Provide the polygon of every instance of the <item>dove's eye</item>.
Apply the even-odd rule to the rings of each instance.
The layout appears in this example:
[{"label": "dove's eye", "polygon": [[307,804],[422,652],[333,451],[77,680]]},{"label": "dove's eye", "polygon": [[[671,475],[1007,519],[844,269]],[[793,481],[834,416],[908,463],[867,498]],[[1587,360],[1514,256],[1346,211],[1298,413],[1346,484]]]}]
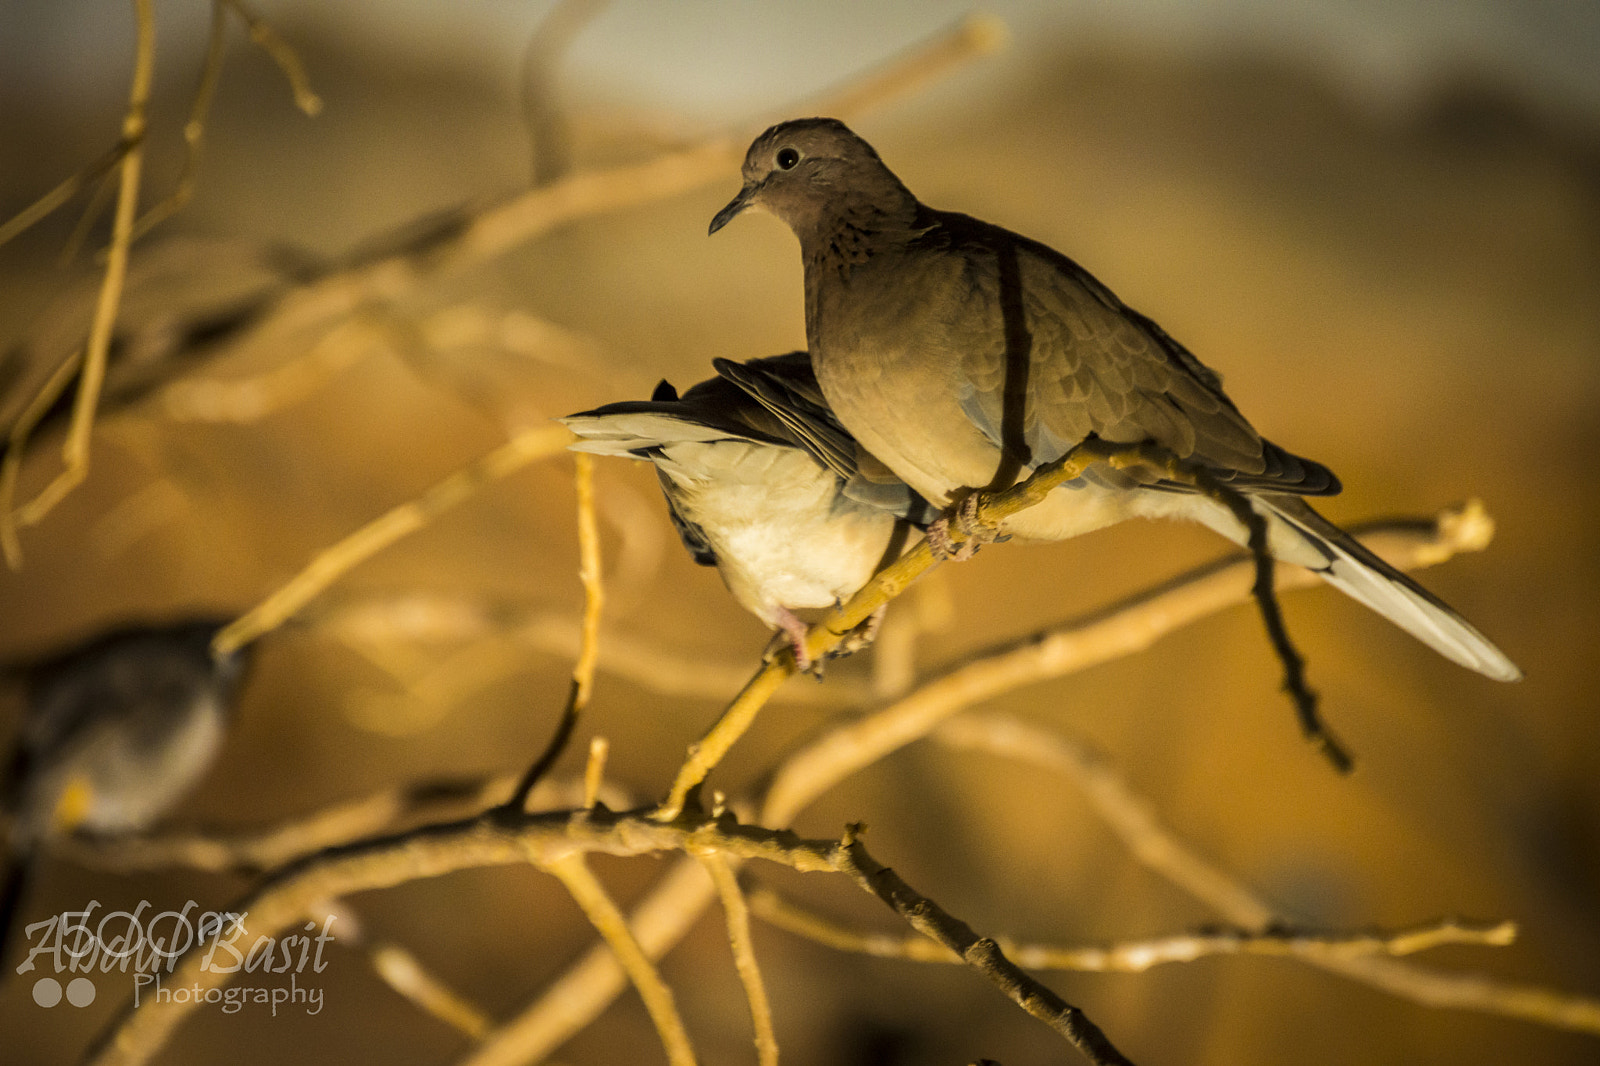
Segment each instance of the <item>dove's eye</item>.
[{"label": "dove's eye", "polygon": [[777,167],[784,170],[792,170],[800,160],[800,153],[794,147],[784,147],[778,151],[775,157],[775,162]]}]

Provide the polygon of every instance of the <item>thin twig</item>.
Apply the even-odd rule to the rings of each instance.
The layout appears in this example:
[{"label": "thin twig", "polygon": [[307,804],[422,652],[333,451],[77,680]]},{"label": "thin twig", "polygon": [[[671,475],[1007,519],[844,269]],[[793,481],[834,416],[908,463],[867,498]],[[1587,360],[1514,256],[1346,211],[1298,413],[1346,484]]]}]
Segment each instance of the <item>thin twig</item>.
[{"label": "thin twig", "polygon": [[[1254,562],[1235,553],[1076,619],[974,652],[964,661],[927,680],[899,700],[825,734],[781,763],[764,797],[758,821],[766,825],[787,826],[802,809],[844,779],[900,747],[928,735],[937,725],[968,707],[1021,686],[1055,678],[1144,649],[1169,632],[1249,598]],[[1493,523],[1474,500],[1463,507],[1442,512],[1434,519],[1375,523],[1356,530],[1372,549],[1403,570],[1434,565],[1461,551],[1481,550],[1487,546]],[[1320,584],[1316,576],[1300,567],[1283,565],[1276,579],[1279,589]]]},{"label": "thin twig", "polygon": [[0,246],[13,239],[69,201],[85,186],[111,173],[132,147],[127,141],[120,141],[103,156],[69,177],[34,202],[0,225]]},{"label": "thin twig", "polygon": [[387,984],[406,999],[475,1042],[480,1040],[493,1029],[493,1020],[480,1008],[440,981],[407,949],[393,942],[383,941],[372,945],[369,954],[373,968]]},{"label": "thin twig", "polygon": [[577,513],[576,523],[580,553],[579,578],[584,591],[585,601],[579,653],[575,662],[569,694],[557,727],[545,750],[530,767],[506,804],[508,810],[521,811],[530,792],[562,754],[589,699],[598,655],[599,628],[604,602],[604,593],[598,531],[594,504],[593,459],[589,454],[574,453],[574,472]]},{"label": "thin twig", "polygon": [[[525,606],[462,597],[410,593],[402,596],[360,597],[316,615],[319,632],[332,633],[366,655],[370,646],[395,640],[473,642],[466,648],[413,678],[414,670],[396,674],[417,699],[449,705],[464,699],[485,682],[505,675],[516,663],[526,663],[528,648],[574,660],[582,651],[581,616],[567,612],[528,612]],[[602,627],[597,669],[660,695],[721,700],[749,680],[749,661],[713,660],[693,652],[671,649],[644,635],[608,626]],[[784,703],[837,706],[864,702],[871,696],[867,686],[853,677],[830,676],[826,685],[789,686],[774,696]],[[378,662],[381,668],[393,671],[395,665]]]},{"label": "thin twig", "polygon": [[[1058,459],[1035,469],[1026,480],[1000,491],[976,493],[976,526],[998,528],[1005,520],[1042,502],[1053,489],[1082,475],[1092,464],[1106,463],[1118,468],[1153,467],[1225,500],[1242,497],[1180,462],[1158,445],[1143,443],[1131,445],[1115,444],[1091,437],[1068,450]],[[661,818],[671,819],[681,812],[689,795],[711,772],[752,723],[773,692],[797,669],[792,651],[769,659],[706,733],[691,748],[659,810]],[[880,572],[844,604],[832,610],[808,631],[804,649],[810,662],[822,661],[854,629],[910,586],[920,576],[940,563],[925,539]],[[1257,574],[1264,564],[1270,572],[1264,586],[1258,580],[1254,593],[1261,604],[1274,603],[1269,558],[1263,538],[1254,545]],[[948,540],[958,549],[975,534],[951,522]]]},{"label": "thin twig", "polygon": [[[1139,860],[1217,910],[1228,921],[1249,930],[1264,931],[1281,923],[1273,907],[1236,878],[1204,859],[1154,816],[1147,804],[1126,785],[1109,765],[1059,735],[996,715],[951,727],[954,736],[967,746],[980,745],[1009,757],[1054,769],[1078,784],[1093,807]],[[1600,1000],[1535,986],[1511,984],[1476,975],[1443,973],[1387,956],[1310,951],[1297,956],[1307,963],[1424,1005],[1492,1013],[1551,1026],[1600,1035]]]},{"label": "thin twig", "polygon": [[591,738],[583,780],[583,807],[592,808],[598,800],[604,777],[604,772],[609,750],[609,742],[606,737],[597,735]]},{"label": "thin twig", "polygon": [[811,104],[791,109],[796,114],[847,115],[875,105],[885,98],[905,93],[943,76],[951,69],[967,62],[974,57],[994,54],[1004,49],[1009,42],[1009,31],[1004,21],[996,16],[980,12],[965,16],[953,26],[928,41],[914,47],[898,60],[887,65],[875,75],[862,78],[849,89],[820,97]]},{"label": "thin twig", "polygon": [[1008,716],[996,715],[968,715],[943,723],[933,735],[939,742],[965,750],[982,750],[1049,769],[1071,780],[1085,795],[1097,813],[1137,860],[1242,928],[1257,932],[1274,928],[1281,920],[1277,912],[1234,878],[1201,855],[1165,826],[1151,804],[1133,792],[1108,760],[1081,743]]},{"label": "thin twig", "polygon": [[1255,576],[1251,591],[1268,634],[1269,641],[1284,668],[1283,687],[1293,701],[1303,734],[1339,773],[1348,774],[1354,770],[1354,761],[1350,753],[1324,723],[1318,711],[1318,698],[1306,680],[1304,660],[1289,636],[1274,589],[1275,564],[1269,549],[1269,529],[1265,516],[1256,510],[1242,493],[1232,489],[1198,467],[1190,467],[1167,455],[1165,464],[1170,476],[1188,474],[1194,486],[1227,507],[1248,530],[1248,548],[1254,558]]},{"label": "thin twig", "polygon": [[573,437],[563,426],[542,426],[525,430],[485,456],[441,480],[416,499],[396,507],[316,555],[303,570],[251,610],[224,628],[213,641],[213,653],[224,656],[277,627],[351,568],[424,525],[433,518],[468,499],[481,486],[506,477],[533,462],[561,452]]},{"label": "thin twig", "polygon": [[[482,779],[427,781],[385,790],[361,799],[334,804],[305,816],[281,822],[259,832],[178,832],[130,838],[54,837],[45,843],[51,854],[85,868],[123,873],[184,868],[213,872],[252,874],[281,867],[323,850],[430,821],[468,816],[502,801],[518,781],[514,774]],[[535,809],[571,807],[588,798],[585,783],[546,778],[529,799]],[[627,809],[634,799],[614,785],[606,784],[598,794],[613,809]]]},{"label": "thin twig", "polygon": [[363,922],[346,900],[325,901],[320,908],[330,919],[337,918],[342,930],[339,941],[342,945],[362,951],[376,974],[397,993],[427,1013],[476,1042],[492,1028],[492,1021],[486,1013],[436,976],[408,949],[394,942],[371,938]]},{"label": "thin twig", "polygon": [[914,929],[944,946],[988,977],[1008,998],[1064,1036],[1097,1066],[1131,1065],[1112,1043],[1088,1017],[1009,960],[992,939],[980,937],[972,928],[914,890],[891,869],[883,866],[869,856],[856,838],[860,827],[851,827],[842,842],[842,871],[901,915]]},{"label": "thin twig", "polygon": [[656,1028],[671,1066],[694,1066],[696,1060],[681,1018],[677,1012],[674,995],[632,933],[624,916],[589,869],[582,852],[572,852],[543,865],[544,869],[562,882],[597,931],[607,943],[639,993]]},{"label": "thin twig", "polygon": [[328,330],[300,355],[247,378],[226,381],[208,378],[180,379],[161,391],[162,412],[174,421],[243,424],[255,422],[310,395],[334,375],[350,367],[374,350],[383,336],[365,316],[356,314]]},{"label": "thin twig", "polygon": [[27,440],[38,423],[63,393],[82,365],[83,353],[81,347],[59,365],[14,421],[8,434],[8,445],[0,464],[0,544],[8,566],[14,571],[21,568],[22,554],[14,507],[15,494]]},{"label": "thin twig", "polygon": [[213,0],[225,4],[235,11],[248,28],[252,42],[260,46],[279,67],[289,84],[297,107],[309,117],[315,117],[322,110],[322,100],[311,88],[306,72],[296,52],[280,37],[269,23],[260,17],[242,0]]},{"label": "thin twig", "polygon": [[573,679],[577,687],[579,709],[587,705],[593,685],[599,650],[599,634],[605,599],[599,537],[595,506],[593,457],[588,453],[574,452],[577,511],[577,532],[580,555],[579,577],[585,596],[580,652],[574,665]]},{"label": "thin twig", "polygon": [[1498,1015],[1552,1027],[1600,1036],[1600,999],[1538,986],[1509,983],[1478,974],[1447,973],[1421,967],[1403,960],[1376,956],[1343,958],[1308,958],[1309,963],[1420,1005]]},{"label": "thin twig", "polygon": [[[1396,932],[1318,933],[1290,930],[1253,932],[1242,929],[1211,930],[1107,945],[1063,946],[1028,943],[997,935],[994,939],[1006,955],[1024,969],[1096,972],[1142,972],[1155,966],[1219,955],[1313,956],[1338,958],[1373,955],[1401,956],[1446,945],[1504,946],[1514,942],[1515,923],[1467,923],[1452,918]],[[947,948],[924,937],[860,932],[799,907],[768,888],[749,892],[750,911],[775,926],[840,951],[927,963],[959,963],[963,961]]]},{"label": "thin twig", "polygon": [[117,559],[135,542],[157,529],[175,521],[191,501],[173,480],[164,477],[147,484],[125,497],[95,520],[86,538],[95,555],[106,561]]},{"label": "thin twig", "polygon": [[[516,1066],[543,1061],[574,1034],[586,1028],[627,986],[627,977],[603,941],[591,948],[525,1010],[488,1036],[459,1066]],[[714,892],[707,874],[696,860],[680,857],[634,909],[629,924],[644,953],[652,959],[659,958],[682,939],[712,900]]]},{"label": "thin twig", "polygon": [[183,128],[185,155],[180,174],[173,190],[166,199],[155,205],[138,220],[134,228],[133,239],[137,240],[186,205],[193,197],[208,115],[220,77],[227,49],[227,15],[222,0],[213,0],[207,52],[188,118]]},{"label": "thin twig", "polygon": [[[57,258],[58,264],[64,268],[73,262],[88,239],[91,231],[98,220],[117,183],[118,172],[114,168],[100,175],[77,222],[65,241]],[[103,256],[97,258],[97,262],[103,262]]]},{"label": "thin twig", "polygon": [[726,857],[720,854],[708,854],[700,857],[716,888],[723,907],[730,944],[737,971],[746,993],[751,1015],[759,1066],[777,1066],[779,1052],[772,1021],[771,1009],[751,938],[748,907],[736,874]]},{"label": "thin twig", "polygon": [[62,450],[63,470],[35,498],[21,508],[16,520],[22,527],[36,524],[88,474],[91,435],[126,271],[142,173],[146,114],[154,68],[155,39],[153,0],[134,0],[137,44],[129,100],[122,127],[122,142],[129,146],[121,158],[118,195],[104,277],[93,316],[69,426]]}]

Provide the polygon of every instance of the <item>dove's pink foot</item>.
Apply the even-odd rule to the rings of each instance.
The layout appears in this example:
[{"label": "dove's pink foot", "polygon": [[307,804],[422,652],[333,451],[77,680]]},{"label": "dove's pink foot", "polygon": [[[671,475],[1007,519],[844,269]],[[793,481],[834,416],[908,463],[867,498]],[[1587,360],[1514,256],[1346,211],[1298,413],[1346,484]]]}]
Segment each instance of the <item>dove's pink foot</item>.
[{"label": "dove's pink foot", "polygon": [[802,673],[810,672],[816,664],[806,652],[805,645],[809,629],[808,625],[786,608],[779,605],[774,619],[778,625],[780,631],[774,643],[781,641],[787,645],[793,654],[798,670]]}]

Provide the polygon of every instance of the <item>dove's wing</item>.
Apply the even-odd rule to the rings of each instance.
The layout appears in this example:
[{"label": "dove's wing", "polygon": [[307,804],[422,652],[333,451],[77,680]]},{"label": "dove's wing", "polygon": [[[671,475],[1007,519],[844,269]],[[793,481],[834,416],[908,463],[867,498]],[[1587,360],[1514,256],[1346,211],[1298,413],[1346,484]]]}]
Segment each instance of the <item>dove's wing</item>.
[{"label": "dove's wing", "polygon": [[[1077,263],[1039,243],[964,216],[940,214],[952,251],[967,258],[973,287],[993,306],[986,335],[962,346],[962,409],[993,442],[1020,441],[1028,446],[1031,466],[1051,461],[1091,435],[1116,443],[1156,442],[1181,459],[1198,463],[1236,487],[1299,494],[1327,494],[1338,491],[1338,480],[1322,465],[1292,455],[1262,438],[1222,391],[1220,378],[1149,319],[1128,307]],[[1017,353],[1025,352],[1025,405],[1020,433],[1009,425],[1018,404],[1007,405],[1008,375],[1024,362]]]},{"label": "dove's wing", "polygon": [[795,352],[739,363],[723,359],[713,360],[719,374],[742,388],[781,421],[795,442],[844,481],[843,494],[850,498],[924,526],[935,516],[932,507],[871,454],[845,429],[821,393],[807,352]]}]

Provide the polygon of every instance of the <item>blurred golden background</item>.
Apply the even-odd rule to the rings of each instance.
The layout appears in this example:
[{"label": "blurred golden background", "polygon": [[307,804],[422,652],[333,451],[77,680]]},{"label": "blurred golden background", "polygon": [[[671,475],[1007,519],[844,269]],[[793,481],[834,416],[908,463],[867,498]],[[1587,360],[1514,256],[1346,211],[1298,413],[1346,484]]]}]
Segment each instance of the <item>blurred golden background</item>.
[{"label": "blurred golden background", "polygon": [[[1331,725],[1357,752],[1359,772],[1341,780],[1301,740],[1256,615],[1239,608],[1174,634],[1144,653],[1006,696],[994,706],[1092,741],[1187,839],[1309,928],[1397,928],[1451,914],[1519,923],[1514,947],[1443,949],[1427,964],[1600,996],[1600,477],[1600,99],[1572,73],[1600,64],[1595,15],[1579,6],[1481,5],[1448,28],[1411,3],[1357,17],[1330,5],[1137,5],[1126,14],[1024,2],[993,5],[1011,24],[1013,45],[851,121],[923,201],[1004,224],[1067,252],[1222,373],[1232,397],[1267,437],[1336,469],[1347,489],[1323,510],[1345,524],[1482,497],[1499,530],[1493,544],[1420,578],[1511,653],[1528,679],[1507,687],[1459,669],[1331,589],[1286,595],[1285,611]],[[275,374],[316,342],[235,348],[104,412],[88,481],[22,539],[24,567],[0,576],[0,659],[41,651],[110,622],[198,607],[246,610],[338,538],[500,444],[509,429],[708,376],[712,357],[749,358],[804,346],[799,260],[790,234],[759,215],[706,240],[706,222],[739,184],[735,168],[695,192],[578,221],[386,305],[379,343],[356,346],[303,386]],[[510,195],[531,181],[523,54],[549,6],[261,2],[260,11],[301,54],[324,112],[297,113],[279,70],[237,35],[208,124],[194,201],[133,250],[123,355],[170,351],[174,323],[236,309],[431,214]],[[407,781],[520,771],[554,728],[572,662],[556,640],[505,645],[494,624],[579,611],[570,462],[562,456],[498,483],[350,573],[291,625],[267,637],[220,764],[173,819],[181,825],[260,826]],[[990,758],[916,744],[845,784],[795,823],[813,837],[865,820],[875,855],[982,932],[1064,944],[1163,935],[1215,919],[1133,861],[1064,782]],[[546,71],[577,169],[632,161],[793,108],[950,24],[955,4],[808,5],[808,13],[712,0],[688,5],[608,4]],[[1127,975],[1047,974],[1139,1063],[1595,1062],[1597,1038],[1484,1015],[1423,1008],[1286,959],[1217,958]],[[967,971],[839,954],[761,925],[755,930],[786,1062],[868,1063],[1060,1062],[1059,1041]],[[133,47],[127,4],[10,3],[0,17],[0,217],[9,217],[115,142]],[[527,868],[464,873],[353,899],[369,927],[405,945],[497,1020],[511,1017],[593,938],[557,883]],[[952,617],[916,646],[920,672],[1096,607],[1220,554],[1224,544],[1200,528],[1130,524],[1064,545],[999,547],[936,576]],[[676,544],[648,467],[601,462],[598,477],[611,626],[711,669],[752,667],[766,635]],[[398,999],[354,952],[333,952],[321,1015],[202,1012],[183,1026],[162,1061],[454,1061],[466,1040]],[[86,330],[104,225],[61,267],[82,200],[0,249],[0,413],[7,419]],[[576,772],[589,734],[611,738],[608,779],[642,801],[654,798],[726,697],[671,697],[604,670],[564,772]],[[748,1021],[718,916],[709,912],[663,965],[705,1062],[749,1061]],[[183,163],[181,128],[203,57],[207,4],[160,5],[147,203],[173,188]],[[731,791],[865,696],[871,651],[769,709],[712,781]],[[178,873],[119,878],[54,860],[41,872],[29,913],[145,898],[220,906],[243,895],[246,880]],[[44,1011],[14,976],[0,986],[0,1060],[70,1062],[113,1017],[117,999]],[[662,1052],[631,992],[557,1054],[561,1062],[660,1062]],[[887,930],[895,921],[851,887],[781,871],[752,871],[828,913]],[[194,381],[267,382],[281,402],[218,421],[196,416]],[[624,901],[639,896],[665,863],[600,859],[594,866]],[[30,446],[20,499],[36,493],[58,469],[59,426]]]}]

